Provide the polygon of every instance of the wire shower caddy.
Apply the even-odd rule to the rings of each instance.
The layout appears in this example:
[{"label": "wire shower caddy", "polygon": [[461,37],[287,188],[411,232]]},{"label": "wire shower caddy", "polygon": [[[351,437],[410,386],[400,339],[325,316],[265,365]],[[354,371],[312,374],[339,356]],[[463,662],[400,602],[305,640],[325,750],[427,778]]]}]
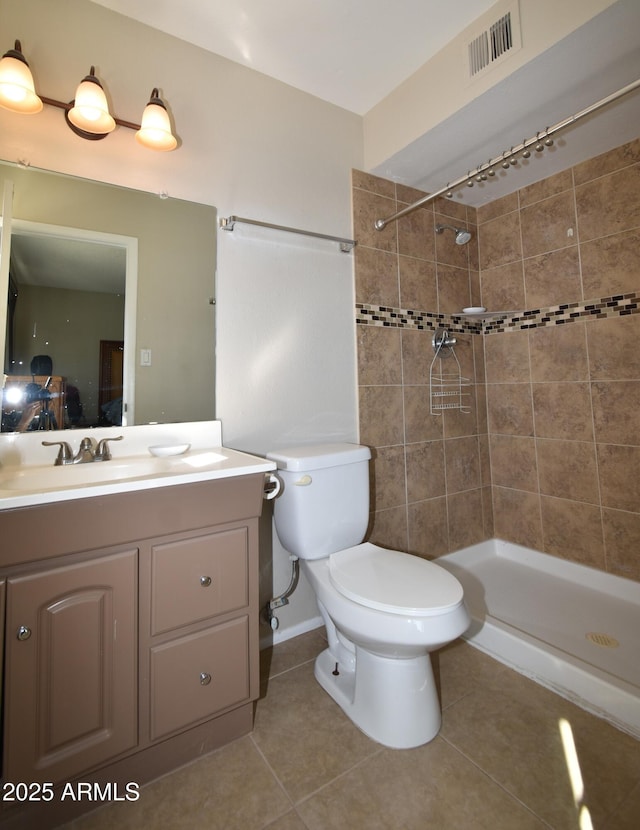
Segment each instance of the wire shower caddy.
[{"label": "wire shower caddy", "polygon": [[[448,331],[444,328],[438,328],[433,335],[432,343],[435,353],[429,370],[430,396],[430,411],[432,415],[441,415],[444,410],[457,410],[468,415],[472,411],[469,404],[470,392],[466,391],[471,385],[470,380],[462,375],[461,368],[453,347],[456,343],[456,338],[450,336]],[[437,362],[453,358],[455,363],[448,372],[442,371],[442,363]]]}]

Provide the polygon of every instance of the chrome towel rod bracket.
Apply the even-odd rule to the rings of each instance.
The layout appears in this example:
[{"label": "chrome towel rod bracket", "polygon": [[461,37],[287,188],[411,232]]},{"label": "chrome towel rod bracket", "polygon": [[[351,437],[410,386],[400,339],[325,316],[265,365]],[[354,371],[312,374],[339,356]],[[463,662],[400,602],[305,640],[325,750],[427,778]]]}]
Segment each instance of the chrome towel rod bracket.
[{"label": "chrome towel rod bracket", "polygon": [[221,217],[219,221],[220,229],[228,231],[233,231],[236,223],[248,224],[265,228],[299,234],[315,238],[323,239],[339,243],[340,251],[344,253],[350,253],[356,245],[355,240],[289,227],[231,215],[228,217]]}]

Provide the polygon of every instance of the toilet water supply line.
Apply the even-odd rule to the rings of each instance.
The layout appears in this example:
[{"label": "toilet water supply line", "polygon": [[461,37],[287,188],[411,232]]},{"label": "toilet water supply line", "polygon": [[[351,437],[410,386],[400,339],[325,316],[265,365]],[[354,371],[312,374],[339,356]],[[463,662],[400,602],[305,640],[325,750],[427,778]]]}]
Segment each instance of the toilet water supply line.
[{"label": "toilet water supply line", "polygon": [[[264,619],[274,632],[279,628],[279,621],[273,612],[289,603],[288,597],[292,594],[297,586],[299,578],[299,561],[297,556],[292,554],[288,557],[292,564],[292,572],[289,584],[285,591],[278,596],[273,598],[267,602],[264,608]],[[279,496],[284,486],[281,478],[275,473],[270,473],[265,475],[264,487],[264,500],[273,500]]]},{"label": "toilet water supply line", "polygon": [[525,159],[530,157],[529,147],[534,146],[537,153],[554,144],[551,135],[572,125],[578,121],[640,87],[640,78],[575,114],[540,132],[520,144],[479,166],[475,171],[471,171],[445,187],[420,199],[388,217],[377,219],[374,223],[375,230],[382,231],[391,222],[397,220],[444,195],[448,198],[452,197],[454,189],[465,184],[469,187],[474,187],[474,181],[482,182],[495,175],[494,168],[500,165],[506,170],[518,163],[517,154],[521,153]]}]

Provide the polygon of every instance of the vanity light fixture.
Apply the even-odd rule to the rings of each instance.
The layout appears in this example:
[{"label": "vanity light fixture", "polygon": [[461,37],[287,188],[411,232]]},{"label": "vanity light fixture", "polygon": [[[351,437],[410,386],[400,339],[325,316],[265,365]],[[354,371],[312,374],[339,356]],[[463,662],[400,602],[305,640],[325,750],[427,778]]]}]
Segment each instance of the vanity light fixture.
[{"label": "vanity light fixture", "polygon": [[173,134],[167,109],[156,87],[152,91],[150,99],[144,110],[141,125],[119,119],[110,114],[104,89],[95,74],[95,67],[91,67],[90,72],[77,87],[75,99],[68,103],[37,95],[29,66],[22,53],[20,41],[16,39],[14,49],[7,51],[0,61],[0,106],[20,114],[34,114],[40,112],[45,104],[63,109],[66,123],[75,134],[87,140],[101,140],[115,129],[116,125],[135,130],[138,143],[147,148],[162,151],[170,151],[176,148],[177,140]]}]

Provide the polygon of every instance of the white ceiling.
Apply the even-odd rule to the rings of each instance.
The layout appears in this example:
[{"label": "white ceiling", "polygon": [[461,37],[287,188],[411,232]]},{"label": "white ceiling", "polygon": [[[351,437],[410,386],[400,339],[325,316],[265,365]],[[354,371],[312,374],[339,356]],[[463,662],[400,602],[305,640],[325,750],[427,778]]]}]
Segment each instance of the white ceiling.
[{"label": "white ceiling", "polygon": [[495,4],[495,0],[317,0],[151,0],[92,0],[98,4],[277,79],[358,114],[364,114],[416,70],[474,20]]}]

